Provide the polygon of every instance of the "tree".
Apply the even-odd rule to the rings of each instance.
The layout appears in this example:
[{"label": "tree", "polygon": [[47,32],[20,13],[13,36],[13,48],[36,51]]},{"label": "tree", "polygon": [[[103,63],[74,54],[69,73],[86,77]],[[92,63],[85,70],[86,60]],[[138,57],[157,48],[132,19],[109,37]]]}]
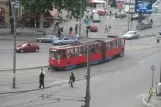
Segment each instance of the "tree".
[{"label": "tree", "polygon": [[44,13],[48,12],[48,11],[53,9],[53,0],[20,0],[21,5],[24,7],[24,11],[25,11],[31,14],[36,13],[40,15],[40,30],[44,29],[43,28],[43,21]]},{"label": "tree", "polygon": [[[65,10],[69,12],[71,12],[71,16],[76,19],[78,19],[80,15],[80,12],[79,11],[81,7],[80,6],[80,0],[19,0],[22,2],[20,2],[22,6],[23,6],[25,11],[31,13],[36,13],[40,14],[40,29],[44,28],[43,27],[43,16],[45,12],[49,12],[48,11],[53,9],[54,8],[58,9],[58,13],[59,11],[61,14],[61,10]],[[87,2],[88,4],[87,0],[82,0],[82,18],[83,16],[87,6]]]},{"label": "tree", "polygon": [[[62,0],[64,1],[62,6],[63,8],[64,9],[68,11],[69,12],[71,12],[71,16],[75,19],[79,19],[81,6],[80,4],[81,0]],[[88,0],[82,0],[82,18],[84,14],[84,12],[86,11],[87,3],[88,5]]]}]

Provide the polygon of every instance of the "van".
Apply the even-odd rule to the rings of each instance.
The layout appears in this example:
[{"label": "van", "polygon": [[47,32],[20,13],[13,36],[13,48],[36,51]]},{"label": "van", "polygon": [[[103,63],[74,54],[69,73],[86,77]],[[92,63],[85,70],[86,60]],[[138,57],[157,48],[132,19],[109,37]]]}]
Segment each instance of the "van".
[{"label": "van", "polygon": [[100,22],[100,18],[99,14],[93,14],[93,22]]},{"label": "van", "polygon": [[[126,13],[135,13],[135,7],[133,5],[125,5],[124,10]],[[130,8],[128,7],[130,6]]]}]

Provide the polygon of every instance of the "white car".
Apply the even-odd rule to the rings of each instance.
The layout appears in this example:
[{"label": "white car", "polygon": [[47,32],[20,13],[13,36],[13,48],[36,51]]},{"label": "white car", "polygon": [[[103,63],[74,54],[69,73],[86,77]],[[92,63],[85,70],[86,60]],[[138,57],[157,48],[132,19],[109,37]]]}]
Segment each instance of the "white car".
[{"label": "white car", "polygon": [[99,14],[93,14],[93,22],[100,22],[100,18]]},{"label": "white car", "polygon": [[122,36],[126,39],[128,39],[139,38],[140,34],[138,32],[134,31],[128,31],[127,33]]}]

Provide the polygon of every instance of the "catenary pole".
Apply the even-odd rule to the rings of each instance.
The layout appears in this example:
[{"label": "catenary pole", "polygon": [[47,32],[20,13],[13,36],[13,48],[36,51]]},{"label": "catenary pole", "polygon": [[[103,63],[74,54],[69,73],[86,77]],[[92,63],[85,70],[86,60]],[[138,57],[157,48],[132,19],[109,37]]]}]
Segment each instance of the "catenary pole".
[{"label": "catenary pole", "polygon": [[81,25],[82,21],[82,0],[80,0],[80,13],[79,26],[79,35],[81,38],[81,31],[82,23]]},{"label": "catenary pole", "polygon": [[90,107],[90,49],[91,48],[87,47],[87,74],[86,81],[87,79],[86,92],[85,103],[85,107]]},{"label": "catenary pole", "polygon": [[15,6],[16,2],[13,0],[14,2],[13,6],[12,4],[13,13],[12,11],[13,15],[12,13],[13,17],[14,29],[14,33],[13,46],[14,46],[13,49],[13,88],[16,88],[16,11]]}]

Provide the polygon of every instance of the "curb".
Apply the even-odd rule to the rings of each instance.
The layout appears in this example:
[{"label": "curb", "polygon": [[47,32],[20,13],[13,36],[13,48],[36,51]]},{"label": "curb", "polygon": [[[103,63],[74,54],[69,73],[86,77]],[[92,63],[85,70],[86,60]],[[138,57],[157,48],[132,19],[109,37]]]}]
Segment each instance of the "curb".
[{"label": "curb", "polygon": [[[15,69],[18,70],[24,70],[33,69],[44,68],[49,66],[38,66],[36,67],[24,68]],[[1,69],[0,68],[0,72],[11,71],[14,69],[3,69],[5,70]]]},{"label": "curb", "polygon": [[143,105],[146,107],[155,107],[151,105],[146,102],[145,100],[147,96],[146,94],[142,99]]}]

